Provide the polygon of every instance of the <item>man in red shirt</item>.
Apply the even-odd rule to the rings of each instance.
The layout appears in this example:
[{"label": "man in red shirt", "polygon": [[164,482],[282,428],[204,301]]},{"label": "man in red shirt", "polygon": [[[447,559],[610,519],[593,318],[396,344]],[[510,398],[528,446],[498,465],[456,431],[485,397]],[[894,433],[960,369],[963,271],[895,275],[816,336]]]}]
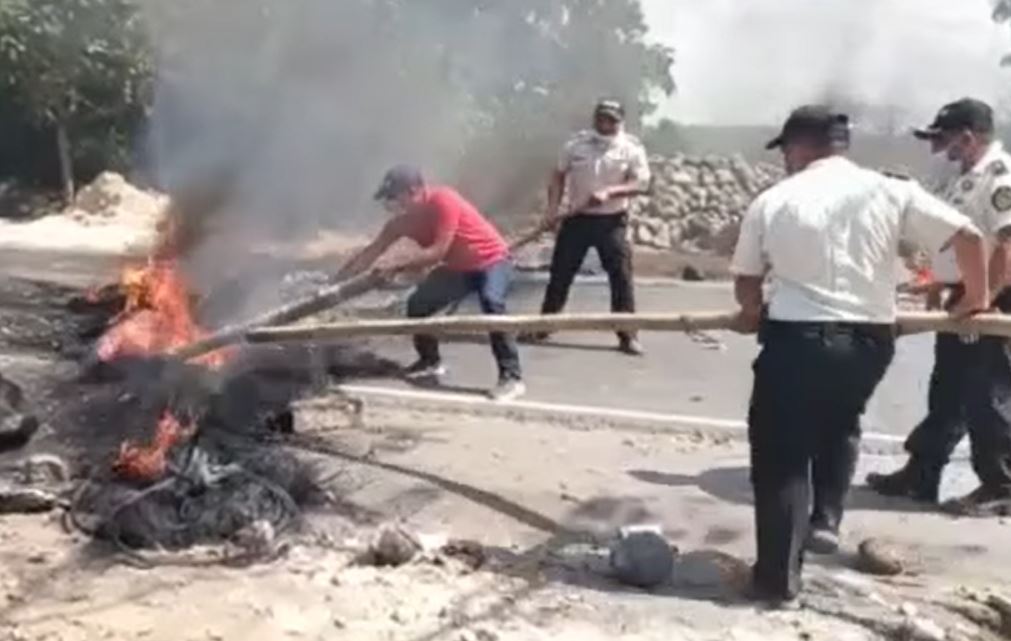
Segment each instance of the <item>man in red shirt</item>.
[{"label": "man in red shirt", "polygon": [[[418,169],[401,165],[388,171],[375,197],[393,217],[374,240],[350,260],[340,273],[341,277],[350,277],[369,269],[401,238],[410,238],[422,248],[409,258],[392,266],[379,267],[379,271],[389,276],[404,272],[432,270],[411,296],[407,304],[408,317],[419,318],[431,316],[473,293],[478,295],[483,313],[496,315],[506,313],[506,297],[511,284],[513,267],[508,245],[494,226],[469,202],[451,187],[427,185]],[[510,400],[525,394],[515,337],[502,333],[491,333],[491,346],[499,369],[499,383],[490,395],[496,401]],[[419,359],[404,372],[411,379],[437,379],[446,373],[439,351],[439,343],[435,337],[419,335],[413,338]]]}]

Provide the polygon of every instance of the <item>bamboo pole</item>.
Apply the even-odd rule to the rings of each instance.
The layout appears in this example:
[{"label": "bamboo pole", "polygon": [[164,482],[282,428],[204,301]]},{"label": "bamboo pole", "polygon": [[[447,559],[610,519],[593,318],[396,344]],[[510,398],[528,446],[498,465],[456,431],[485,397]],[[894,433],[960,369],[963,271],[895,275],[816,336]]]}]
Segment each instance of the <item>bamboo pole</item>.
[{"label": "bamboo pole", "polygon": [[[489,333],[495,331],[510,333],[567,331],[580,332],[654,331],[663,332],[735,331],[737,312],[715,312],[628,314],[605,314],[498,316],[465,316],[418,319],[362,320],[343,323],[289,327],[266,327],[253,329],[245,334],[244,341],[255,343],[330,342],[365,336],[393,336],[423,334],[439,336]],[[901,314],[897,322],[897,335],[906,335],[934,332],[987,335],[1011,338],[1011,316],[995,314],[982,315],[966,321],[957,321],[942,313],[917,312]]]},{"label": "bamboo pole", "polygon": [[248,334],[257,328],[293,323],[361,296],[384,285],[385,281],[380,276],[370,272],[322,289],[313,295],[298,301],[267,312],[249,321],[223,328],[210,336],[173,352],[170,356],[185,361],[190,360],[228,346],[243,342]]}]

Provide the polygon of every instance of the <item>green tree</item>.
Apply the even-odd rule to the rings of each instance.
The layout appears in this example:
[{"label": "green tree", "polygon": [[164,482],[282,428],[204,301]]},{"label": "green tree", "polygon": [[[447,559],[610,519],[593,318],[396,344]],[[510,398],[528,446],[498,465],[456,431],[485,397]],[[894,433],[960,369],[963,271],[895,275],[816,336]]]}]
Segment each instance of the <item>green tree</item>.
[{"label": "green tree", "polygon": [[83,146],[106,145],[120,149],[129,144],[130,129],[141,122],[149,104],[152,61],[145,28],[136,6],[129,0],[0,0],[0,91],[19,106],[34,125],[52,132],[55,152],[58,156],[63,194],[68,201],[74,197],[77,133],[89,132]]}]

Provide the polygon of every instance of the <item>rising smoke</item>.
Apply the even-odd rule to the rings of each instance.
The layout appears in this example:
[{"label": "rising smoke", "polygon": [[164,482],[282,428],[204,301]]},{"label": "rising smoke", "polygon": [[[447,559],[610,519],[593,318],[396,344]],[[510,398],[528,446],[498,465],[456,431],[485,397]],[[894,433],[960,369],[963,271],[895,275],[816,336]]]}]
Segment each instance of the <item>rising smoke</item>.
[{"label": "rising smoke", "polygon": [[867,105],[878,129],[887,129],[890,121],[900,120],[903,125],[922,124],[943,103],[967,94],[1000,103],[1008,97],[1008,70],[999,69],[998,62],[1011,46],[1007,27],[992,23],[990,0],[762,0],[743,2],[735,0],[644,0],[649,18],[661,36],[677,44],[679,53],[678,78],[680,91],[669,113],[678,122],[709,124],[779,124],[792,106],[834,97],[851,106]]},{"label": "rising smoke", "polygon": [[614,35],[593,31],[608,28],[611,11],[629,11],[629,24],[642,23],[637,0],[580,0],[588,25],[581,39],[553,37],[571,26],[576,16],[561,1],[529,0],[526,7],[490,0],[146,0],[145,12],[158,53],[159,79],[148,149],[156,180],[177,199],[200,240],[189,259],[199,272],[219,272],[224,264],[241,264],[248,245],[245,234],[274,240],[315,235],[322,226],[364,232],[377,228],[382,218],[370,198],[384,169],[399,160],[419,164],[433,180],[452,182],[495,217],[527,211],[566,134],[587,121],[592,102],[602,95],[617,95],[633,103],[641,91],[640,61],[623,50],[596,46]]}]

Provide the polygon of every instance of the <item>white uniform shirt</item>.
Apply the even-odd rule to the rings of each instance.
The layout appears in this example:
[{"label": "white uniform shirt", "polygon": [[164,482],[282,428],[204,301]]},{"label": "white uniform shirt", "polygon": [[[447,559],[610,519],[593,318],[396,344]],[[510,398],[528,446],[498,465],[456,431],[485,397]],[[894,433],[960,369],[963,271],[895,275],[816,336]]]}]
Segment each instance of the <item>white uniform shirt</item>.
[{"label": "white uniform shirt", "polygon": [[[1000,142],[994,142],[984,156],[970,172],[951,176],[939,182],[935,190],[936,194],[971,219],[992,245],[997,233],[1003,228],[1011,225],[1011,157]],[[962,281],[953,251],[949,248],[934,257],[932,263],[935,279],[940,283],[954,284]]]},{"label": "white uniform shirt", "polygon": [[650,186],[651,174],[645,149],[638,139],[622,131],[610,139],[601,136],[594,131],[582,131],[575,136],[566,144],[559,160],[558,170],[566,174],[570,213],[577,213],[608,215],[628,211],[632,199],[625,197],[612,199],[600,205],[591,207],[588,203],[593,193],[601,189],[618,186],[636,180],[644,191]]},{"label": "white uniform shirt", "polygon": [[733,273],[743,276],[772,275],[772,288],[769,301],[769,315],[772,320],[893,323],[896,316],[895,290],[897,285],[896,268],[899,240],[910,240],[936,253],[961,229],[973,226],[967,218],[913,182],[896,179],[860,167],[842,157],[830,157],[816,162],[763,193],[756,199],[743,219],[741,234],[732,265]]}]

